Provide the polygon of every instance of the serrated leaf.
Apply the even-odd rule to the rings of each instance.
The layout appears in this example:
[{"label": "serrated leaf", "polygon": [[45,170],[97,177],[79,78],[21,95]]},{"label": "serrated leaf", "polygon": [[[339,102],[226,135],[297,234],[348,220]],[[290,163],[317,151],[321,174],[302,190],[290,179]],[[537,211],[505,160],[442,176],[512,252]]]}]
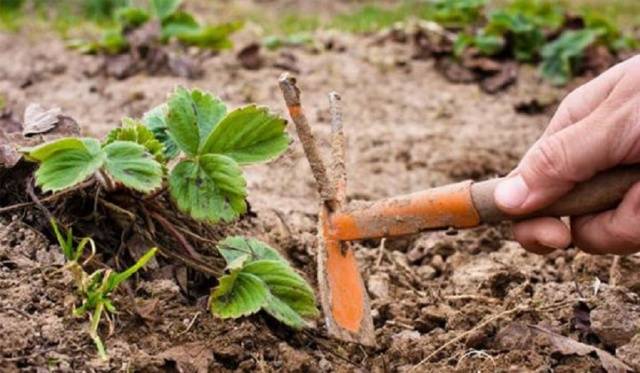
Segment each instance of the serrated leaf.
[{"label": "serrated leaf", "polygon": [[200,152],[205,153],[225,154],[241,164],[247,164],[270,160],[282,154],[288,146],[289,138],[285,131],[286,121],[278,116],[270,113],[266,108],[252,105],[231,111],[214,129],[206,140]]},{"label": "serrated leaf", "polygon": [[169,180],[170,191],[179,208],[196,219],[217,222],[221,220],[231,221],[237,218],[246,211],[246,184],[239,165],[232,159],[223,155],[210,154],[199,157],[199,161],[189,160],[181,161],[172,171]]},{"label": "serrated leaf", "polygon": [[266,303],[269,293],[264,283],[254,275],[242,272],[242,269],[235,269],[230,274],[222,276],[219,280],[219,284],[213,292],[210,301],[210,308],[213,314],[221,318],[236,318],[249,315],[258,312]]},{"label": "serrated leaf", "polygon": [[174,13],[178,8],[183,0],[151,0],[151,6],[156,16],[162,20],[168,17]]},{"label": "serrated leaf", "polygon": [[226,107],[221,101],[209,94],[198,90],[187,91],[183,88],[179,87],[169,101],[168,108],[168,112],[165,121],[170,135],[182,151],[191,156],[198,154],[204,140],[215,126],[219,123],[221,118],[226,114]]},{"label": "serrated leaf", "polygon": [[115,181],[122,183],[127,187],[141,192],[146,193],[154,190],[161,186],[163,174],[162,166],[147,152],[144,146],[130,141],[115,141],[103,147],[106,155],[105,168]]},{"label": "serrated leaf", "polygon": [[169,160],[174,158],[179,154],[180,150],[175,142],[168,133],[168,128],[166,122],[166,116],[168,108],[166,104],[162,104],[150,110],[143,115],[142,122],[150,129],[154,136],[164,147],[164,157]]},{"label": "serrated leaf", "polygon": [[218,244],[217,248],[228,264],[234,261],[239,257],[246,255],[249,261],[262,260],[262,259],[282,261],[286,263],[286,261],[278,252],[278,251],[261,241],[253,238],[248,238],[241,236],[233,236],[227,238]]},{"label": "serrated leaf", "polygon": [[318,311],[315,302],[315,298],[312,290],[306,282],[287,264],[279,261],[263,260],[250,263],[245,266],[243,270],[244,273],[250,273],[261,279],[266,285],[269,290],[270,295],[264,308],[267,312],[280,321],[291,327],[298,329],[304,327],[304,322],[302,317],[314,317],[318,315]]},{"label": "serrated leaf", "polygon": [[188,155],[193,156],[197,155],[200,140],[195,111],[193,107],[193,103],[189,91],[179,86],[170,98],[168,102],[168,109],[165,122],[166,122],[168,133],[182,151]]},{"label": "serrated leaf", "polygon": [[242,271],[245,273],[250,273],[261,279],[267,286],[271,294],[290,308],[296,313],[304,317],[313,317],[318,315],[313,290],[301,276],[293,270],[287,262],[275,260],[257,260],[249,263],[245,265]]},{"label": "serrated leaf", "polygon": [[54,192],[68,188],[82,182],[88,178],[103,165],[105,156],[100,147],[100,143],[96,139],[85,138],[81,139],[75,138],[63,138],[28,150],[27,158],[41,162],[39,169],[35,172],[36,184],[45,192],[51,191]]},{"label": "serrated leaf", "polygon": [[109,144],[117,140],[134,142],[145,147],[148,152],[160,163],[165,162],[164,153],[164,145],[158,140],[157,140],[153,132],[141,122],[130,118],[124,118],[122,121],[122,126],[111,131],[108,135],[105,144]]}]

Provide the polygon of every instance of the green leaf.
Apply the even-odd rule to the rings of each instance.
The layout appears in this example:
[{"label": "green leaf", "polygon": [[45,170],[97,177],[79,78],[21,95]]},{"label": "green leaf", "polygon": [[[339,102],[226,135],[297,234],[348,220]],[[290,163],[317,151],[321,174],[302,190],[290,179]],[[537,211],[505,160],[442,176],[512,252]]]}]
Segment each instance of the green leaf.
[{"label": "green leaf", "polygon": [[246,184],[239,165],[232,159],[223,155],[210,154],[199,157],[199,160],[185,160],[181,162],[172,170],[169,180],[170,191],[179,208],[196,219],[217,222],[221,220],[231,221],[237,218],[246,211]]},{"label": "green leaf", "polygon": [[266,303],[269,293],[265,284],[258,278],[254,275],[242,272],[242,269],[235,269],[230,274],[222,276],[219,280],[219,284],[213,292],[210,301],[210,308],[213,314],[221,318],[236,318],[249,315],[258,312]]},{"label": "green leaf", "polygon": [[595,30],[584,29],[582,30],[570,30],[563,32],[559,38],[552,42],[544,46],[541,52],[543,59],[540,69],[542,76],[549,80],[554,85],[565,85],[573,75],[575,67],[583,56],[584,50],[597,39],[599,32]]},{"label": "green leaf", "polygon": [[111,131],[108,135],[105,144],[109,144],[115,141],[131,141],[144,146],[149,153],[160,163],[165,162],[164,153],[164,146],[161,142],[157,140],[153,132],[141,122],[130,118],[124,118],[122,121],[122,126]]},{"label": "green leaf", "polygon": [[169,160],[173,159],[179,154],[180,150],[175,142],[168,133],[168,127],[166,123],[166,118],[168,107],[165,103],[150,110],[143,115],[142,122],[150,129],[154,136],[164,147],[164,157]]},{"label": "green leaf", "polygon": [[114,180],[123,184],[127,187],[145,193],[147,193],[161,186],[162,182],[163,172],[162,166],[147,152],[144,146],[130,141],[115,141],[103,147],[106,155],[105,167],[107,171],[114,179]]},{"label": "green leaf", "polygon": [[233,236],[227,238],[218,244],[217,248],[228,264],[233,263],[238,257],[247,256],[248,261],[253,261],[265,259],[271,260],[282,261],[286,262],[284,258],[275,249],[256,239],[243,237],[244,236]]},{"label": "green leaf", "polygon": [[158,249],[156,248],[152,248],[145,253],[136,263],[124,271],[120,273],[111,273],[108,279],[106,289],[105,288],[107,294],[117,288],[122,282],[126,280],[148,263],[155,255]]},{"label": "green leaf", "polygon": [[51,191],[56,192],[73,186],[86,180],[104,164],[105,156],[100,147],[100,143],[96,139],[86,138],[81,139],[75,138],[64,138],[30,149],[26,149],[28,158],[34,160],[41,162],[39,169],[35,172],[36,183],[45,192]]},{"label": "green leaf", "polygon": [[243,27],[243,22],[231,22],[217,25],[202,26],[197,28],[188,28],[181,32],[175,34],[175,37],[184,44],[196,46],[203,48],[208,48],[214,50],[230,49],[233,45],[229,37],[230,35]]},{"label": "green leaf", "polygon": [[199,131],[200,147],[202,147],[204,141],[214,128],[218,125],[222,118],[226,115],[227,111],[226,105],[217,98],[208,93],[195,89],[191,91],[191,97],[193,104],[193,109]]},{"label": "green leaf", "polygon": [[125,27],[137,27],[145,23],[150,19],[150,15],[145,9],[131,6],[123,7],[116,10],[115,15],[115,19],[121,24]]},{"label": "green leaf", "polygon": [[184,12],[178,11],[162,21],[161,38],[164,41],[177,36],[184,33],[199,29],[199,25],[195,18],[191,14]]},{"label": "green leaf", "polygon": [[201,146],[201,139],[205,139],[226,113],[226,106],[219,100],[208,94],[198,90],[188,91],[183,88],[178,87],[170,99],[168,105],[168,110],[165,122],[167,126],[168,132],[180,149],[190,156],[194,156],[199,153]]},{"label": "green leaf", "polygon": [[206,140],[201,152],[206,153],[224,154],[232,158],[241,164],[247,164],[269,160],[278,156],[285,151],[289,143],[289,138],[285,131],[286,121],[278,116],[269,113],[266,108],[251,105],[243,108],[237,109],[228,114],[215,128]]},{"label": "green leaf", "polygon": [[166,118],[168,133],[182,151],[191,156],[195,156],[198,152],[199,142],[199,131],[197,124],[196,116],[190,93],[182,87],[178,87],[174,93],[170,98],[168,102],[168,110]]},{"label": "green leaf", "polygon": [[[258,260],[245,265],[241,272],[254,275],[263,281],[266,285],[272,297],[268,300],[270,304],[265,310],[284,323],[295,328],[300,328],[304,326],[300,317],[314,317],[318,315],[318,311],[316,305],[313,291],[303,278],[292,269],[287,262],[275,260]],[[297,317],[291,317],[294,313]]]},{"label": "green leaf", "polygon": [[175,12],[176,12],[182,1],[183,0],[151,0],[151,7],[157,17],[162,20],[170,16]]}]

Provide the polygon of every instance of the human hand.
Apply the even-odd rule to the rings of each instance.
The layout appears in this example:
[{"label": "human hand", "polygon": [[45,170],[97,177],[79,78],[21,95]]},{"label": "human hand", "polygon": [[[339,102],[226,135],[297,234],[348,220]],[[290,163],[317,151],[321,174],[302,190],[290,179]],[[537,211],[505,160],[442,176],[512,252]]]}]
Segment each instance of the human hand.
[{"label": "human hand", "polygon": [[[572,189],[576,183],[588,180],[597,173],[618,165],[640,163],[640,56],[636,56],[611,68],[601,75],[570,93],[562,102],[542,136],[528,151],[519,164],[495,190],[494,199],[499,208],[512,215],[530,213],[549,205]],[[516,223],[513,228],[515,239],[526,249],[537,254],[546,254],[558,249],[567,248],[572,242],[585,252],[596,254],[630,254],[640,251],[640,183],[636,183],[627,193],[616,209],[596,214],[572,217],[570,228],[558,218],[546,217],[536,218]]]}]

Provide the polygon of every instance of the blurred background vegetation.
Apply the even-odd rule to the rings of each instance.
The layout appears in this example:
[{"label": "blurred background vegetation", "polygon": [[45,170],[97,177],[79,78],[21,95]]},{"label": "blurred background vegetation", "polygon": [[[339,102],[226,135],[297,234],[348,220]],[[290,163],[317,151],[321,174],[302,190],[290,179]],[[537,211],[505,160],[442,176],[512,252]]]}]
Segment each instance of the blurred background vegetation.
[{"label": "blurred background vegetation", "polygon": [[[357,33],[373,32],[411,18],[433,20],[435,12],[434,5],[439,1],[431,0],[366,1],[317,1],[311,0],[289,1],[230,1],[186,0],[186,6],[197,11],[198,15],[209,21],[221,22],[235,20],[249,21],[259,26],[268,34],[292,34],[330,28]],[[52,26],[58,31],[65,33],[72,27],[86,26],[88,21],[105,25],[111,22],[116,9],[128,5],[144,6],[147,1],[141,0],[0,0],[0,24],[4,29],[15,30],[25,23],[44,22]],[[573,12],[580,12],[586,9],[593,10],[609,18],[616,24],[625,29],[630,29],[640,25],[640,0],[565,0],[553,2]],[[498,8],[509,3],[509,0],[486,0],[487,9]],[[471,4],[477,0],[462,1]],[[454,0],[450,2],[462,2]]]}]

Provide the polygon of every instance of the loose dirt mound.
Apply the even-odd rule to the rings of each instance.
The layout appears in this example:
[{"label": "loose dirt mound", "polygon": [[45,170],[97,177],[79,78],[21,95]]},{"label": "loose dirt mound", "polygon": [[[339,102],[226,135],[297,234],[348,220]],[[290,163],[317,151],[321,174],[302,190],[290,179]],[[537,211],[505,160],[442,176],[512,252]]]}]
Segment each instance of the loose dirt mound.
[{"label": "loose dirt mound", "polygon": [[[24,215],[3,215],[0,236],[0,367],[5,371],[48,368],[71,371],[124,369],[206,371],[240,370],[331,371],[384,371],[407,370],[429,357],[416,371],[600,370],[605,359],[599,352],[572,345],[560,350],[552,331],[615,354],[635,369],[640,369],[637,353],[640,298],[639,258],[588,257],[572,249],[543,258],[527,254],[510,240],[507,227],[486,227],[464,232],[427,233],[403,239],[363,242],[357,245],[366,283],[371,294],[379,347],[369,350],[323,338],[322,321],[318,330],[295,334],[262,315],[235,321],[215,320],[206,309],[206,297],[183,292],[175,282],[151,274],[117,298],[120,312],[106,344],[111,358],[107,364],[97,360],[92,342],[84,331],[86,321],[70,318],[71,282],[58,268],[62,260],[59,249],[21,221]],[[538,99],[560,98],[563,93],[549,88],[525,68],[515,86],[494,96],[484,95],[476,85],[451,85],[435,70],[432,62],[410,60],[411,51],[400,45],[370,46],[368,39],[330,35],[334,48],[316,55],[296,48],[267,55],[274,60],[287,52],[288,68],[298,68],[303,100],[318,136],[328,150],[329,116],[326,93],[334,89],[342,95],[348,145],[349,198],[370,200],[469,178],[486,178],[508,172],[543,129],[551,112],[533,116],[518,114],[515,108]],[[281,69],[268,64],[257,70],[243,70],[230,53],[204,61],[205,78],[195,82],[171,77],[134,76],[122,82],[84,75],[97,61],[65,50],[60,40],[0,35],[0,49],[12,58],[0,64],[0,91],[13,113],[21,113],[26,104],[36,101],[47,107],[59,106],[79,123],[87,134],[104,135],[123,116],[138,116],[161,101],[178,84],[210,90],[234,106],[250,102],[261,103],[285,114],[276,81]],[[286,155],[272,164],[247,169],[249,200],[255,215],[248,233],[275,245],[314,283],[315,276],[314,243],[317,198],[312,178],[298,142]]]}]

